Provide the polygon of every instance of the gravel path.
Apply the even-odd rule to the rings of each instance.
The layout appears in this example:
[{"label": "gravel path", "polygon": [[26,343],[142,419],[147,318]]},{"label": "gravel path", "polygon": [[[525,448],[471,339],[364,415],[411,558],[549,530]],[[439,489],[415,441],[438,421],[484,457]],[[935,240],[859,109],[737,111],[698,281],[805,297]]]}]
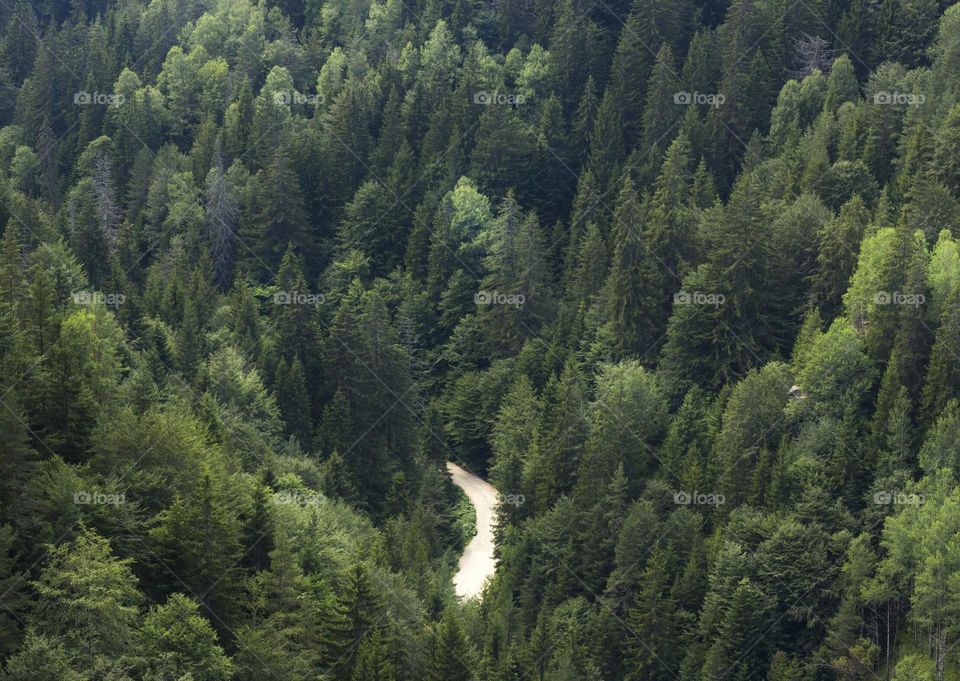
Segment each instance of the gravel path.
[{"label": "gravel path", "polygon": [[492,577],[495,569],[493,529],[496,517],[495,513],[498,500],[498,493],[489,483],[452,462],[448,462],[447,467],[452,476],[454,483],[463,490],[476,510],[477,533],[468,544],[459,560],[459,569],[453,580],[456,593],[462,599],[473,599],[481,594],[487,578]]}]

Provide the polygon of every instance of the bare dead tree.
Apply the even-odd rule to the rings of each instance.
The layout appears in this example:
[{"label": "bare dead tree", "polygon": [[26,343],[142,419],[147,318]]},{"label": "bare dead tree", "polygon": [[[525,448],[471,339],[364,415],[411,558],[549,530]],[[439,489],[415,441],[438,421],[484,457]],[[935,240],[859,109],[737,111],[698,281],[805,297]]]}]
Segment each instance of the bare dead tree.
[{"label": "bare dead tree", "polygon": [[218,136],[213,155],[211,169],[207,177],[206,200],[206,226],[207,238],[214,267],[217,284],[223,291],[229,284],[229,279],[235,254],[236,230],[240,213],[233,187],[225,175],[221,146],[221,141]]},{"label": "bare dead tree", "polygon": [[816,70],[826,74],[830,72],[835,56],[835,52],[827,41],[817,36],[804,35],[802,39],[796,40],[794,47],[794,60],[798,68],[789,72],[790,77],[801,79],[811,74]]},{"label": "bare dead tree", "polygon": [[109,160],[106,155],[102,154],[96,158],[92,180],[92,187],[99,224],[108,245],[112,252],[116,248],[117,230],[122,218],[122,212],[116,198],[116,190],[114,186]]}]

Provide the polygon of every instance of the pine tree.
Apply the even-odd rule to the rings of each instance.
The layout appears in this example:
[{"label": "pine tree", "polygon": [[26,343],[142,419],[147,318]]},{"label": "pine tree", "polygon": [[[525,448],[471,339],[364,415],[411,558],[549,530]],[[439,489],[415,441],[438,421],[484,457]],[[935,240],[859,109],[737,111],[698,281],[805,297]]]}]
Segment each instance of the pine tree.
[{"label": "pine tree", "polygon": [[[760,311],[768,309],[766,297],[772,293],[764,285],[765,267],[770,258],[768,240],[763,237],[756,179],[750,174],[739,182],[724,209],[713,208],[704,216],[701,229],[710,255],[707,261],[684,278],[683,290],[692,296],[695,292],[716,298],[706,299],[707,304],[675,304],[667,331],[667,340],[661,356],[662,367],[681,390],[695,383],[717,386],[743,375],[751,367],[759,363],[774,344],[770,328],[775,321]],[[743,244],[754,244],[747,249]]]},{"label": "pine tree", "polygon": [[[561,104],[556,96],[551,96],[544,106],[537,123],[536,137],[537,141],[530,176],[520,185],[527,188],[522,197],[539,216],[544,224],[558,224],[568,211],[576,181],[575,174],[569,170],[578,164],[578,152],[570,136]],[[556,233],[551,239],[552,244],[559,242],[561,235]]]},{"label": "pine tree", "polygon": [[387,650],[380,638],[379,633],[375,633],[363,639],[359,647],[351,679],[355,681],[393,681],[397,678]]},{"label": "pine tree", "polygon": [[610,69],[610,82],[608,89],[623,127],[623,139],[632,147],[641,137],[645,98],[648,93],[647,80],[656,58],[661,37],[651,33],[650,11],[654,4],[635,0],[619,38]]},{"label": "pine tree", "polygon": [[233,100],[228,107],[224,116],[224,149],[226,158],[231,162],[238,159],[245,158],[252,151],[250,144],[254,113],[254,98],[249,77],[241,76],[239,84],[235,92]]},{"label": "pine tree", "polygon": [[605,93],[597,110],[596,117],[590,137],[590,149],[588,167],[595,182],[599,195],[603,196],[612,189],[618,178],[623,164],[625,145],[621,120],[615,99],[609,88]]},{"label": "pine tree", "polygon": [[960,165],[955,154],[960,150],[960,105],[955,105],[937,129],[937,140],[930,166],[930,174],[950,189],[955,196],[960,195]]},{"label": "pine tree", "polygon": [[674,56],[669,44],[664,44],[660,49],[653,66],[646,92],[646,102],[643,112],[643,127],[640,148],[643,154],[651,154],[665,150],[676,132],[676,127],[683,115],[682,108],[675,102],[675,94],[681,89],[674,63]]},{"label": "pine tree", "polygon": [[[16,386],[7,387],[4,381],[4,389],[6,393],[0,414],[0,427],[4,435],[0,445],[0,519],[19,519],[25,511],[25,493],[27,482],[33,475],[36,463],[37,455],[30,445],[26,416],[16,393],[12,392]],[[5,372],[7,366],[13,367],[15,363],[10,361],[10,357],[4,357],[3,365]],[[0,318],[0,323],[7,321]]]},{"label": "pine tree", "polygon": [[[694,226],[696,214],[690,203],[692,196],[691,178],[689,169],[690,157],[690,143],[682,133],[669,145],[656,183],[650,211],[648,233],[652,252],[657,260],[670,275],[665,282],[670,293],[678,288],[683,276],[697,253]],[[664,305],[664,315],[668,313],[670,305]]]},{"label": "pine tree", "polygon": [[609,258],[603,236],[597,224],[591,221],[587,224],[584,236],[581,242],[575,259],[568,258],[567,271],[572,273],[568,290],[568,295],[579,304],[589,304],[593,302],[593,298],[602,288],[607,276],[607,269]]},{"label": "pine tree", "polygon": [[638,486],[648,476],[656,457],[655,443],[659,442],[667,421],[667,405],[655,378],[637,360],[631,359],[614,364],[602,364],[596,380],[595,399],[590,408],[591,433],[577,475],[577,499],[596,498],[603,494],[621,462],[625,475],[632,485]]},{"label": "pine tree", "polygon": [[304,371],[317,371],[316,344],[320,333],[316,319],[318,305],[321,300],[308,284],[304,269],[304,259],[292,243],[288,243],[275,278],[275,282],[279,290],[274,296],[273,321],[276,333],[276,341],[282,355],[290,362],[298,358],[304,366]]},{"label": "pine tree", "polygon": [[433,632],[434,638],[433,651],[429,665],[429,680],[434,681],[447,681],[451,679],[471,679],[473,674],[470,664],[470,652],[466,637],[456,616],[452,611],[448,611]]},{"label": "pine tree", "polygon": [[775,601],[758,586],[745,577],[736,587],[724,612],[717,635],[708,652],[701,677],[704,681],[733,672],[733,678],[753,679],[758,678],[757,671],[766,668],[768,641],[771,614]]},{"label": "pine tree", "polygon": [[584,91],[592,70],[595,46],[592,42],[595,38],[596,27],[590,19],[585,20],[578,8],[571,0],[561,0],[555,12],[555,18],[549,42],[551,58],[557,84],[558,95],[565,111],[572,111]]},{"label": "pine tree", "polygon": [[527,337],[535,333],[548,322],[553,300],[542,231],[535,214],[523,216],[513,194],[509,192],[501,205],[497,218],[493,221],[488,232],[481,236],[488,244],[488,255],[482,260],[487,273],[481,281],[481,289],[491,296],[495,294],[513,296],[518,301],[515,305],[500,304],[493,300],[480,314],[485,327],[491,353],[495,356],[516,354]]},{"label": "pine tree", "polygon": [[295,357],[289,365],[281,358],[276,370],[275,384],[276,388],[277,402],[284,420],[286,435],[297,438],[302,445],[309,446],[312,442],[313,426],[311,414],[311,402],[307,388],[303,365],[298,357]]},{"label": "pine tree", "polygon": [[814,303],[820,308],[827,319],[835,317],[842,309],[842,295],[846,290],[856,264],[857,251],[869,220],[869,213],[860,196],[855,196],[842,206],[838,217],[824,224],[819,233],[820,246],[817,255],[818,266],[812,282],[812,295]]},{"label": "pine tree", "polygon": [[835,60],[829,73],[824,103],[824,111],[836,112],[843,103],[850,102],[857,102],[860,96],[859,85],[853,63],[847,54],[842,54]]},{"label": "pine tree", "polygon": [[[528,378],[522,374],[507,394],[500,406],[490,439],[493,452],[493,460],[490,466],[490,480],[502,494],[526,494],[530,491],[523,489],[523,468],[535,436],[541,405]],[[512,518],[522,515],[522,507],[501,503],[498,507],[498,530],[510,522]]]},{"label": "pine tree", "polygon": [[5,655],[10,655],[20,647],[23,637],[20,625],[24,613],[29,603],[26,591],[26,574],[16,570],[18,556],[14,554],[15,533],[10,525],[0,525],[0,574],[6,575],[0,581],[0,643],[0,650]]},{"label": "pine tree", "polygon": [[960,286],[956,286],[945,302],[930,354],[929,362],[924,381],[922,396],[922,414],[924,423],[929,424],[943,411],[950,400],[960,396],[960,366],[956,360],[960,351]]},{"label": "pine tree", "polygon": [[503,105],[485,106],[476,134],[476,144],[470,157],[471,176],[477,179],[478,188],[484,193],[491,196],[503,196],[508,189],[515,187],[523,201],[529,196],[533,198],[531,171],[536,152],[534,133],[526,125],[513,107]]},{"label": "pine tree", "polygon": [[188,674],[195,679],[207,681],[225,681],[232,678],[234,667],[218,643],[216,633],[207,620],[200,615],[197,603],[181,594],[172,594],[163,605],[153,607],[146,616],[139,633],[141,641],[140,649],[144,662],[144,674],[168,675],[178,678]]},{"label": "pine tree", "polygon": [[355,190],[366,170],[365,164],[373,146],[368,124],[365,85],[352,76],[344,85],[331,104],[323,119],[324,150],[329,160],[329,168],[336,169],[336,175],[330,181],[330,199],[334,205],[342,205],[346,203]]},{"label": "pine tree", "polygon": [[674,619],[676,604],[670,600],[670,578],[665,554],[661,546],[657,545],[653,550],[637,589],[636,602],[626,618],[630,634],[626,648],[628,672],[626,679],[633,681],[645,681],[661,678],[673,671],[677,657],[677,634]]},{"label": "pine tree", "polygon": [[551,379],[544,392],[544,410],[535,434],[527,470],[528,486],[534,493],[534,510],[541,511],[549,507],[559,494],[569,491],[573,486],[580,457],[587,435],[586,407],[582,383],[583,379],[575,361],[571,359],[566,362],[560,375]]},{"label": "pine tree", "polygon": [[367,567],[359,562],[354,564],[347,575],[344,593],[342,600],[346,613],[349,635],[352,645],[357,646],[368,636],[376,625],[378,618],[379,601],[376,596],[371,583]]},{"label": "pine tree", "polygon": [[37,631],[45,635],[63,637],[71,656],[76,658],[89,669],[100,667],[104,662],[116,664],[130,649],[138,616],[137,607],[142,598],[131,570],[131,560],[114,558],[108,541],[92,530],[84,528],[72,543],[51,547],[49,560],[33,586],[39,597],[30,619]]},{"label": "pine tree", "polygon": [[940,8],[939,3],[929,0],[905,0],[896,4],[895,17],[895,25],[893,33],[893,44],[888,47],[889,58],[910,67],[916,67],[924,62],[923,55],[926,48],[931,43],[935,33]]},{"label": "pine tree", "polygon": [[252,511],[246,520],[243,534],[245,549],[243,560],[244,564],[256,572],[267,569],[270,564],[270,553],[273,549],[274,520],[271,513],[272,491],[269,485],[272,477],[268,471],[263,471],[252,494]]},{"label": "pine tree", "polygon": [[596,117],[596,113],[599,106],[599,99],[595,82],[592,75],[588,77],[578,103],[573,121],[573,140],[577,150],[577,160],[582,162],[585,158],[588,150],[588,142],[591,136]]},{"label": "pine tree", "polygon": [[163,516],[160,525],[151,531],[151,537],[178,578],[165,574],[154,583],[168,582],[172,579],[181,587],[187,587],[199,602],[204,612],[210,612],[216,624],[231,620],[238,603],[239,575],[238,563],[241,556],[240,529],[237,519],[226,504],[222,483],[216,481],[211,473],[204,472],[193,495],[187,498],[178,497]]},{"label": "pine tree", "polygon": [[631,178],[625,177],[614,214],[614,253],[603,294],[604,314],[607,320],[606,332],[611,351],[616,358],[631,356],[641,357],[655,348],[659,342],[665,320],[661,317],[662,302],[653,296],[655,291],[659,291],[663,278],[660,268],[649,248],[646,235],[641,232],[642,226],[646,224],[645,211],[640,202]]},{"label": "pine tree", "polygon": [[250,271],[268,275],[272,274],[280,264],[283,253],[291,243],[299,254],[312,255],[315,251],[299,181],[290,163],[289,153],[282,149],[277,149],[268,168],[260,171],[251,181],[252,187],[247,222],[243,229],[245,243],[250,244],[254,252],[247,255],[245,267]]},{"label": "pine tree", "polygon": [[175,337],[175,352],[176,366],[188,380],[193,380],[197,376],[197,371],[205,353],[203,333],[197,305],[189,298],[184,304],[182,321]]}]

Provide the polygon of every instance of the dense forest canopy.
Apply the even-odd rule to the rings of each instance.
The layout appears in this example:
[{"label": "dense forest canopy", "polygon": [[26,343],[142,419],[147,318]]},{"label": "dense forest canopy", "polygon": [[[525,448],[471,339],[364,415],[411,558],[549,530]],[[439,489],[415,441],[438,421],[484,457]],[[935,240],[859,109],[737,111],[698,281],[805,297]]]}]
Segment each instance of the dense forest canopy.
[{"label": "dense forest canopy", "polygon": [[[28,681],[422,681],[955,681],[960,667],[960,5],[921,0],[0,0],[0,679]],[[480,599],[457,599],[450,579],[473,528],[470,505],[450,480],[448,459],[487,478],[497,488],[496,571]]]}]

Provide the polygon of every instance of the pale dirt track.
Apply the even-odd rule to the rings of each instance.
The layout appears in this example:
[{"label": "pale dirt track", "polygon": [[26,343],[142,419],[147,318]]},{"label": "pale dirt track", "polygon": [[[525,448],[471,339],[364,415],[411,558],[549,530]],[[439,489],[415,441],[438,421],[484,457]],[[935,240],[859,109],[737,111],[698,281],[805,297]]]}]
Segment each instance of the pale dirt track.
[{"label": "pale dirt track", "polygon": [[454,463],[448,461],[447,468],[452,476],[454,483],[464,491],[475,509],[477,532],[465,549],[459,561],[459,569],[453,580],[456,593],[461,599],[471,599],[480,595],[487,579],[493,575],[496,565],[494,557],[494,540],[493,533],[498,493],[490,484]]}]

